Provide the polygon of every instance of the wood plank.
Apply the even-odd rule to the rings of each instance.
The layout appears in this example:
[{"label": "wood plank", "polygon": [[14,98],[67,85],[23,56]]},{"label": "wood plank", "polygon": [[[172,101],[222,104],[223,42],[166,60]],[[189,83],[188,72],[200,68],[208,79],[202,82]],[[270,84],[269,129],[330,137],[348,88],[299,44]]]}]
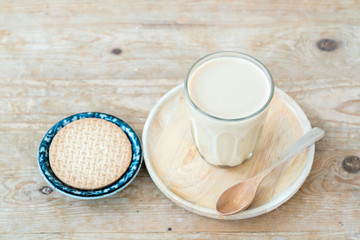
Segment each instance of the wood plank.
[{"label": "wood plank", "polygon": [[[143,126],[148,114],[157,101],[170,89],[183,81],[182,79],[139,79],[79,80],[75,81],[63,80],[6,80],[0,79],[0,106],[0,131],[38,130],[37,136],[39,140],[52,125],[66,116],[80,112],[97,111],[113,114],[130,123],[140,136]],[[360,86],[357,81],[340,82],[340,84],[349,84],[345,87],[338,87],[339,81],[334,81],[324,89],[323,81],[309,80],[301,88],[295,84],[295,91],[292,90],[292,85],[287,83],[282,86],[281,82],[277,81],[289,95],[293,97],[303,109],[313,126],[322,127],[326,132],[325,139],[317,144],[318,150],[355,150],[360,149],[360,107],[359,103]]]},{"label": "wood plank", "polygon": [[[325,30],[321,23],[310,21],[306,22],[290,22],[284,31],[279,32],[278,26],[281,22],[275,23],[271,26],[264,26],[260,24],[255,32],[253,26],[243,25],[238,27],[228,28],[216,26],[207,28],[200,26],[169,29],[157,28],[139,28],[128,26],[119,27],[117,24],[103,25],[100,32],[98,26],[94,25],[77,26],[65,28],[61,26],[33,27],[22,29],[9,29],[0,26],[0,63],[4,68],[0,73],[0,77],[4,79],[74,79],[78,80],[99,79],[126,79],[149,78],[184,79],[187,71],[193,62],[207,53],[222,50],[235,50],[245,52],[257,57],[267,65],[274,76],[276,84],[284,82],[294,82],[294,91],[304,86],[311,87],[310,80],[323,83],[326,87],[335,82],[341,86],[348,86],[349,82],[359,74],[359,69],[354,66],[359,65],[359,51],[356,39],[360,37],[359,27],[346,23],[340,24],[332,29]],[[316,43],[323,38],[332,38],[339,42],[339,48],[330,53],[321,51],[317,48]],[[123,52],[119,55],[111,54],[113,48],[121,48]],[[331,74],[334,67],[339,71],[347,73],[341,75]],[[350,84],[359,85],[359,81]]]},{"label": "wood plank", "polygon": [[35,156],[27,158],[28,163],[23,161],[16,164],[28,164],[28,169],[7,169],[3,161],[1,165],[0,188],[0,233],[25,233],[80,232],[130,232],[134,233],[157,232],[162,232],[171,227],[173,232],[240,232],[244,233],[261,232],[325,232],[334,233],[345,232],[349,234],[359,231],[358,218],[360,214],[360,204],[358,200],[360,196],[360,178],[343,170],[341,164],[344,157],[350,155],[359,155],[360,152],[342,152],[321,151],[316,153],[315,161],[310,175],[298,193],[286,203],[270,213],[252,219],[233,221],[225,221],[210,219],[193,214],[177,206],[168,199],[156,188],[143,167],[139,175],[129,187],[117,194],[104,199],[85,201],[66,197],[55,191],[48,195],[43,194],[38,190],[47,184],[41,177],[37,169]]},{"label": "wood plank", "polygon": [[[360,6],[355,2],[350,0],[338,1],[327,0],[319,2],[311,2],[304,0],[293,2],[273,1],[269,2],[259,1],[230,1],[220,2],[215,0],[194,2],[190,0],[170,2],[163,0],[158,1],[154,0],[150,1],[137,0],[133,1],[120,1],[104,0],[100,2],[96,1],[70,1],[72,0],[58,1],[31,0],[24,2],[18,2],[15,4],[10,0],[1,1],[0,10],[3,16],[12,18],[7,20],[9,25],[14,26],[25,25],[29,26],[41,25],[72,24],[84,24],[105,23],[114,22],[119,24],[134,23],[139,23],[161,25],[175,24],[204,25],[210,25],[214,24],[226,26],[230,25],[251,24],[255,26],[262,25],[258,22],[264,22],[269,26],[280,20],[284,23],[309,19],[320,19],[324,20],[324,24],[335,24],[341,21],[347,21],[355,23],[359,23],[359,17],[356,13]],[[20,16],[24,16],[31,21],[24,21]],[[12,15],[12,13],[20,13],[17,15]],[[349,10],[354,13],[349,15]],[[92,14],[89,18],[87,14]]]},{"label": "wood plank", "polygon": [[275,233],[214,233],[208,232],[204,233],[200,232],[194,233],[174,233],[167,231],[169,232],[148,234],[136,233],[65,233],[45,233],[23,234],[20,233],[16,234],[0,234],[0,239],[24,239],[28,240],[47,239],[51,240],[64,239],[72,240],[73,239],[96,239],[94,240],[103,239],[117,239],[136,240],[140,239],[147,240],[159,239],[166,240],[183,240],[204,239],[202,240],[215,239],[230,240],[242,238],[246,240],[269,239],[274,239],[289,238],[297,240],[310,239],[326,239],[330,240],[347,239],[356,239],[360,236],[356,233],[350,233],[342,232],[336,233],[322,232],[314,233],[310,232],[306,233],[301,232],[299,233],[283,233],[279,232]]}]

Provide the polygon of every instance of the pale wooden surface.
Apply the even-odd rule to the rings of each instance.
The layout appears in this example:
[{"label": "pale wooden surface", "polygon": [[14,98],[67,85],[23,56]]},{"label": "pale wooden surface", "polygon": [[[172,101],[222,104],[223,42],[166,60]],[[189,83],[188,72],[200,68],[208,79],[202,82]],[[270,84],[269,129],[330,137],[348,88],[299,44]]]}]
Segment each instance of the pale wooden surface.
[{"label": "pale wooden surface", "polygon": [[240,181],[252,177],[269,168],[280,160],[276,159],[289,147],[303,135],[311,129],[309,121],[301,110],[292,99],[277,87],[264,125],[262,136],[250,160],[236,167],[230,168],[218,168],[207,163],[200,157],[192,140],[184,88],[182,84],[166,94],[150,113],[143,130],[143,140],[144,158],[148,172],[154,182],[164,194],[180,206],[200,215],[213,218],[231,220],[248,218],[258,216],[273,210],[292,196],[300,187],[310,172],[313,161],[314,151],[314,145],[299,153],[290,161],[270,173],[261,183],[253,203],[248,209],[238,214],[226,217],[218,214],[215,209],[217,199],[224,190]]},{"label": "pale wooden surface", "polygon": [[[250,239],[310,238],[345,239],[360,239],[360,173],[348,173],[341,167],[345,156],[360,156],[360,4],[356,1],[345,0],[305,1],[196,1],[117,1],[113,0],[93,1],[55,1],[36,0],[20,1],[2,0],[0,4],[0,215],[0,239],[66,239],[233,239],[241,236]],[[272,72],[276,85],[285,91],[299,103],[314,126],[322,127],[328,133],[318,144],[313,168],[305,184],[292,199],[273,212],[253,219],[228,222],[200,217],[179,207],[166,198],[156,187],[143,167],[135,181],[122,192],[103,200],[85,201],[71,199],[56,192],[46,195],[39,191],[46,184],[38,172],[36,158],[38,145],[44,133],[57,121],[68,115],[84,111],[101,111],[116,115],[131,124],[140,136],[146,118],[151,108],[168,90],[182,82],[191,64],[201,56],[217,50],[234,50],[246,52],[259,58]],[[337,41],[337,49],[328,52],[319,50],[316,43],[325,37]],[[123,49],[120,55],[111,53],[114,48]]]}]

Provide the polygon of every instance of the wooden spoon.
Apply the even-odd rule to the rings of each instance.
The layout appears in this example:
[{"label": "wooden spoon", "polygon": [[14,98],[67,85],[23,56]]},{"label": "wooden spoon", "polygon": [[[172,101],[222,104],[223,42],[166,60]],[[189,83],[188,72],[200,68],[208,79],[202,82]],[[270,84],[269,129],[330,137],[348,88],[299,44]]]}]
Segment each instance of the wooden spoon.
[{"label": "wooden spoon", "polygon": [[271,167],[265,170],[257,175],[253,177],[238,183],[226,189],[219,197],[216,204],[216,210],[222,215],[226,216],[235,214],[240,212],[244,210],[252,203],[255,196],[257,190],[261,182],[265,177],[268,174],[274,169],[280,165],[285,162],[297,153],[315,142],[319,140],[323,137],[325,132],[319,128],[314,128],[303,136],[284,152],[278,157],[279,161]]}]

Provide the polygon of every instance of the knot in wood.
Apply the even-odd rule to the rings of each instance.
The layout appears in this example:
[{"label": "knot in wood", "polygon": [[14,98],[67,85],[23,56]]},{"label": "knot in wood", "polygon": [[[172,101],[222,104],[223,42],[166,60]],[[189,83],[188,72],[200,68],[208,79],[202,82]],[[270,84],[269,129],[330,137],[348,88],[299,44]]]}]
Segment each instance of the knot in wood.
[{"label": "knot in wood", "polygon": [[116,55],[120,55],[122,52],[123,51],[119,48],[114,48],[112,51],[112,53]]},{"label": "knot in wood", "polygon": [[51,194],[53,191],[54,190],[50,187],[48,186],[44,186],[39,189],[39,190],[42,194],[47,195]]},{"label": "knot in wood", "polygon": [[345,171],[349,173],[356,173],[360,171],[360,158],[355,156],[349,156],[345,158],[342,163],[342,166]]},{"label": "knot in wood", "polygon": [[325,51],[332,51],[338,48],[338,42],[334,40],[330,39],[322,39],[317,42],[317,46],[320,50]]}]

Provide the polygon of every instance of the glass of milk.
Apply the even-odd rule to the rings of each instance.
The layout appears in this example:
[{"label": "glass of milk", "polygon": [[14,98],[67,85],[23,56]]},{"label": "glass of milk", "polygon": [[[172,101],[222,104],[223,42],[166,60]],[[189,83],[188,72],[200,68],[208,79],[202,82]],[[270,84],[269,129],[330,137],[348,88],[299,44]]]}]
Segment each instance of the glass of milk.
[{"label": "glass of milk", "polygon": [[248,55],[238,52],[216,52],[208,55],[200,59],[192,65],[187,75],[185,82],[185,90],[187,102],[188,102],[192,136],[198,151],[205,160],[211,164],[223,167],[232,167],[240,164],[251,157],[256,145],[259,140],[269,107],[274,91],[274,85],[272,77],[267,68],[258,60]]}]

